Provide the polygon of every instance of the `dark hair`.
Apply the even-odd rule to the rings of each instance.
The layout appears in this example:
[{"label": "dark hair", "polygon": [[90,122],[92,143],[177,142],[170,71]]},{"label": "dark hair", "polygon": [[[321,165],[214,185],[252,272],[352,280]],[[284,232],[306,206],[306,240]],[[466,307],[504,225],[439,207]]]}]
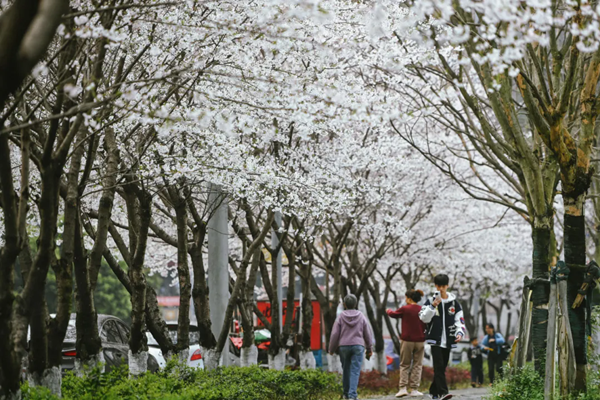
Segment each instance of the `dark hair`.
[{"label": "dark hair", "polygon": [[493,323],[486,323],[486,326],[489,327],[495,331],[495,325],[494,327]]},{"label": "dark hair", "polygon": [[476,336],[472,338],[471,338],[470,342],[472,343],[476,340],[478,340],[478,337]]},{"label": "dark hair", "polygon": [[434,277],[434,284],[440,286],[445,286],[449,284],[449,277],[445,274],[439,274]]},{"label": "dark hair", "polygon": [[412,289],[410,290],[408,290],[405,294],[406,298],[410,298],[412,300],[416,303],[419,303],[421,300],[424,294],[424,292],[420,290],[416,290]]},{"label": "dark hair", "polygon": [[344,304],[347,309],[356,309],[358,301],[356,296],[352,294],[348,294],[344,299]]}]

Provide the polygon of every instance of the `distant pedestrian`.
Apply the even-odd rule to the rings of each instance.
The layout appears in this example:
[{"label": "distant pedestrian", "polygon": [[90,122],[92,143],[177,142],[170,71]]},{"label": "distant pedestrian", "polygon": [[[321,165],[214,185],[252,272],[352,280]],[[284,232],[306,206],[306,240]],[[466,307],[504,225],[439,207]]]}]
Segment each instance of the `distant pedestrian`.
[{"label": "distant pedestrian", "polygon": [[400,373],[399,391],[396,395],[397,398],[408,396],[424,396],[418,390],[421,379],[425,340],[425,324],[420,320],[419,315],[422,306],[418,305],[424,294],[421,290],[410,290],[405,293],[407,305],[404,306],[395,311],[387,310],[387,314],[393,318],[402,318],[401,330]]},{"label": "distant pedestrian", "polygon": [[471,367],[471,383],[472,387],[481,387],[484,381],[483,362],[483,358],[482,354],[483,350],[482,346],[479,344],[477,336],[471,339],[471,345],[467,352],[469,360]]},{"label": "distant pedestrian", "polygon": [[419,315],[420,319],[427,324],[426,337],[426,342],[431,345],[434,371],[434,378],[430,388],[430,394],[433,400],[447,400],[452,398],[447,385],[445,373],[449,361],[451,348],[457,347],[456,343],[461,341],[465,333],[464,320],[462,308],[455,296],[447,291],[449,284],[449,277],[444,274],[439,274],[433,278],[436,290],[432,298],[427,299]]},{"label": "distant pedestrian", "polygon": [[373,342],[371,330],[367,320],[361,312],[357,310],[358,302],[356,296],[349,294],[344,299],[344,310],[337,318],[334,324],[330,338],[329,353],[332,355],[337,352],[340,357],[343,369],[343,395],[344,399],[358,399],[357,389],[363,358],[366,350],[366,358],[370,359],[372,352],[371,347]]},{"label": "distant pedestrian", "polygon": [[491,323],[487,323],[485,329],[487,334],[482,341],[482,345],[488,356],[488,370],[490,382],[492,385],[495,380],[495,372],[497,372],[500,377],[502,376],[503,348],[505,341],[504,337],[499,333],[495,332],[495,326]]}]

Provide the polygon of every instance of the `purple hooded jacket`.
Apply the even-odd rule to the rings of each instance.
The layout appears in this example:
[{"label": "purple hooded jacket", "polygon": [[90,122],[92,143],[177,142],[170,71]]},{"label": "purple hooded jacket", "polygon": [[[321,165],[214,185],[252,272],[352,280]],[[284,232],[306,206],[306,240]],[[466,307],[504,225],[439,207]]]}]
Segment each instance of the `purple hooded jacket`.
[{"label": "purple hooded jacket", "polygon": [[339,346],[362,345],[368,350],[371,348],[373,342],[371,330],[367,320],[361,312],[357,310],[344,310],[335,321],[330,338],[329,351],[331,353],[335,353]]}]

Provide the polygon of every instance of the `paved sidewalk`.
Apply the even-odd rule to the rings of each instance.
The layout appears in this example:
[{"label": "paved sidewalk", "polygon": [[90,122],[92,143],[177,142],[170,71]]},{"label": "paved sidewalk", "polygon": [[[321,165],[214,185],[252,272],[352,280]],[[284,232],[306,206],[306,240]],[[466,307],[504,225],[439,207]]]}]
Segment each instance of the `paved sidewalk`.
[{"label": "paved sidewalk", "polygon": [[[486,396],[490,395],[490,390],[486,388],[480,388],[478,389],[473,389],[455,390],[450,392],[454,395],[453,396],[452,400],[458,399],[461,400],[482,400]],[[367,400],[398,400],[392,395],[390,396],[381,397],[366,399]],[[408,400],[415,400],[419,399],[428,400],[431,398],[427,395],[421,397],[407,397],[401,398]]]}]

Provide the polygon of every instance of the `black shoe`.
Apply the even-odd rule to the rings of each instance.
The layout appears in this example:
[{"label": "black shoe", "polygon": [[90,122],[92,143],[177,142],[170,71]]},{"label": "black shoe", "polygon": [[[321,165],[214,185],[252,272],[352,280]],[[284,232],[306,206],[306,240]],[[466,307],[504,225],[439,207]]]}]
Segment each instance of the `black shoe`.
[{"label": "black shoe", "polygon": [[448,394],[444,395],[441,397],[440,396],[440,400],[449,400],[454,396],[451,394]]}]

